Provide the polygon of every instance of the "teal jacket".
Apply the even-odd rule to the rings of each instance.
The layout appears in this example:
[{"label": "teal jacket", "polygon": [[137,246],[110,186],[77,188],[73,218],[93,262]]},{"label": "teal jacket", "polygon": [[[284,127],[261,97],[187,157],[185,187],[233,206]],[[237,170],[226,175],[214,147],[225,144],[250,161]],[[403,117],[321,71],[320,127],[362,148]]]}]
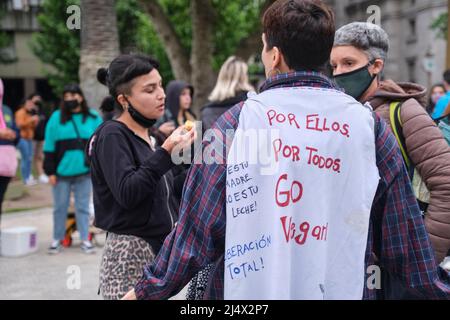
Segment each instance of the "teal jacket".
[{"label": "teal jacket", "polygon": [[[59,177],[74,177],[84,175],[89,173],[89,168],[86,164],[84,154],[84,150],[88,141],[102,122],[100,115],[94,110],[90,110],[90,115],[83,120],[83,114],[75,114],[71,117],[73,121],[69,120],[64,124],[61,123],[61,114],[59,110],[53,113],[48,122],[45,132],[45,140],[43,150],[45,155],[44,166],[44,170],[47,175],[55,175]],[[78,138],[76,128],[78,129],[79,136]]]}]

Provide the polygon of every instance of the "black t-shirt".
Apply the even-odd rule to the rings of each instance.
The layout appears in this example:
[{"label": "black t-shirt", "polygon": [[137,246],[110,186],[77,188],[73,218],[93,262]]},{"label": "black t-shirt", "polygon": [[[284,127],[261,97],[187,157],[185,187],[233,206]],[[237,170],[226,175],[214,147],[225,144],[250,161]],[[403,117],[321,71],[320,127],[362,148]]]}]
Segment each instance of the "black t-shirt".
[{"label": "black t-shirt", "polygon": [[117,121],[108,121],[101,126],[93,136],[88,145],[87,152],[91,165],[95,212],[95,225],[101,229],[118,234],[139,236],[151,244],[156,253],[158,252],[165,238],[173,228],[178,216],[178,209],[173,196],[173,177],[170,170],[174,165],[168,152],[160,147],[153,151],[146,141],[140,138],[125,125]]}]

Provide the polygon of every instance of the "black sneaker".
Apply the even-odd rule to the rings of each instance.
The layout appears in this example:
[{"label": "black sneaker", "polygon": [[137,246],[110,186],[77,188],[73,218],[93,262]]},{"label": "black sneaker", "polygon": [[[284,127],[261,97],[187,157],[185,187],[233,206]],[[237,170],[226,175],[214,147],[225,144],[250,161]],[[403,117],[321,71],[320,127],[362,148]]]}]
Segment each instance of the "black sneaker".
[{"label": "black sneaker", "polygon": [[54,240],[51,245],[48,249],[48,254],[52,254],[52,255],[60,253],[62,249],[62,246],[60,241]]},{"label": "black sneaker", "polygon": [[84,253],[88,254],[92,254],[95,253],[95,247],[93,245],[90,241],[83,241],[81,244],[81,249]]}]

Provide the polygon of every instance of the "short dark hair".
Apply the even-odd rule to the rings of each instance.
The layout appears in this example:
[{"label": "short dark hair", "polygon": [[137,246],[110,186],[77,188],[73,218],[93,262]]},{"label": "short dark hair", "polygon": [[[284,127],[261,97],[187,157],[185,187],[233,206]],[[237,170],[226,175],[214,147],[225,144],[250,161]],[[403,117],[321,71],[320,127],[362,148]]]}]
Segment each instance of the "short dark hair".
[{"label": "short dark hair", "polygon": [[450,69],[449,69],[445,71],[443,75],[443,77],[444,81],[448,84],[450,84]]},{"label": "short dark hair", "polygon": [[321,70],[329,59],[334,42],[335,30],[335,24],[334,15],[331,9],[320,0],[278,0],[268,8],[263,17],[263,31],[266,36],[266,41],[269,48],[278,47],[283,55],[289,68],[296,70]]},{"label": "short dark hair", "polygon": [[[159,62],[148,56],[141,54],[123,54],[114,59],[111,63],[108,69],[100,68],[97,73],[97,78],[99,82],[108,87],[110,95],[114,98],[115,101],[120,94],[129,94],[134,83],[133,80],[141,76],[149,73],[153,70],[159,68]],[[109,103],[103,104],[101,110],[104,112],[110,112],[114,110],[114,106]],[[124,111],[119,107],[118,103],[115,103],[115,107],[120,112]]]},{"label": "short dark hair", "polygon": [[42,97],[38,92],[34,92],[30,94],[29,94],[26,99],[27,100],[31,100],[35,97]]}]

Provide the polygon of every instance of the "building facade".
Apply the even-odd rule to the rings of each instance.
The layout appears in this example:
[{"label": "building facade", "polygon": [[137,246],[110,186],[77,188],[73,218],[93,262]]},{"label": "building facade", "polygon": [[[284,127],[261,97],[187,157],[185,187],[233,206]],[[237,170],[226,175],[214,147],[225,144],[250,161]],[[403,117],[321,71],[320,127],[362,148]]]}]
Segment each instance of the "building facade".
[{"label": "building facade", "polygon": [[33,33],[39,32],[37,17],[42,0],[2,0],[0,4],[2,12],[0,23],[0,30],[8,35],[11,40],[10,44],[7,48],[2,48],[0,53],[5,61],[14,61],[11,63],[0,63],[0,75],[5,85],[5,94],[4,103],[16,110],[19,105],[21,100],[25,97],[34,92],[38,92],[43,95],[43,98],[48,101],[55,98],[45,77],[44,68],[51,68],[44,65],[34,54],[31,49],[31,42]]}]

